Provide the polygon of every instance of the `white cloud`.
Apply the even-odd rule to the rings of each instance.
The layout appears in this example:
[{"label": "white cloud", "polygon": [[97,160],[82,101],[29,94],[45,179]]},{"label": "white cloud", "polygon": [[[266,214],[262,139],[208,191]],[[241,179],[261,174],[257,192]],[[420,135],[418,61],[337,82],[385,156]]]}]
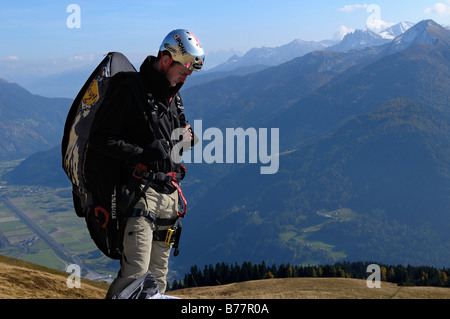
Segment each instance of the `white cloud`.
[{"label": "white cloud", "polygon": [[[370,14],[367,18],[366,22],[367,28],[377,33],[395,24],[393,23],[387,22],[381,19],[381,7],[377,4],[356,4],[352,5],[347,5],[337,10],[340,11],[350,13],[359,10],[363,9],[366,13]],[[340,31],[342,33],[342,26]],[[450,0],[444,0],[446,1],[450,1]]]},{"label": "white cloud", "polygon": [[95,55],[93,54],[85,54],[87,55],[75,56],[69,57],[69,61],[82,61],[80,62],[89,61],[93,61],[95,57]]},{"label": "white cloud", "polygon": [[338,9],[338,11],[345,12],[353,12],[360,9],[364,9],[368,7],[370,5],[366,4],[356,4],[352,5],[346,5],[343,7]]},{"label": "white cloud", "polygon": [[439,15],[450,15],[450,0],[446,0],[446,3],[437,2],[432,8],[426,8],[424,12],[428,14],[435,13]]},{"label": "white cloud", "polygon": [[394,25],[394,23],[387,22],[381,19],[381,8],[379,5],[375,4],[370,4],[366,9],[366,13],[371,13],[367,19],[366,22],[368,28],[373,31],[378,33],[379,32],[385,29]]},{"label": "white cloud", "polygon": [[374,19],[372,20],[368,20],[367,23],[367,27],[371,30],[378,33],[379,32],[384,30],[394,25],[396,23],[392,23],[386,22],[380,19]]},{"label": "white cloud", "polygon": [[6,61],[10,61],[15,62],[20,61],[19,57],[15,56],[8,56],[6,59]]},{"label": "white cloud", "polygon": [[340,40],[342,40],[347,34],[352,33],[356,30],[355,29],[347,27],[343,25],[342,25],[339,30],[339,31],[334,34],[334,38]]}]

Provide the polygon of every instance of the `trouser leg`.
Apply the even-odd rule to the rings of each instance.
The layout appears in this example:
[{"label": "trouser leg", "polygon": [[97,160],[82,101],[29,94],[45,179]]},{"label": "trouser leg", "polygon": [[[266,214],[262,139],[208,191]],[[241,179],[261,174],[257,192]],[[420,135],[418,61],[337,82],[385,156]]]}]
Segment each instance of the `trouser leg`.
[{"label": "trouser leg", "polygon": [[[159,289],[161,293],[165,292],[167,285],[166,278],[168,271],[168,264],[171,247],[160,241],[153,241],[153,231],[157,229],[162,230],[168,229],[171,226],[156,226],[148,217],[130,217],[125,228],[123,257],[121,263],[121,269],[118,276],[111,285],[106,298],[109,298],[121,291],[135,280],[143,275],[149,270],[153,273],[158,284]],[[169,195],[158,193],[149,187],[145,197],[136,204],[135,208],[154,212],[158,218],[167,219],[176,217],[178,209],[178,192]]]},{"label": "trouser leg", "polygon": [[130,217],[127,221],[124,233],[124,242],[123,257],[121,261],[121,268],[119,274],[110,287],[106,297],[110,298],[120,292],[135,280],[142,276],[147,272],[151,254],[153,238],[153,226],[151,221],[145,217]]},{"label": "trouser leg", "polygon": [[170,253],[170,246],[169,246],[163,242],[159,241],[154,241],[152,247],[152,251],[149,269],[155,277],[159,287],[160,293],[164,293],[167,287],[167,281],[166,277],[168,272],[168,264]]},{"label": "trouser leg", "polygon": [[[165,293],[167,286],[167,281],[166,277],[168,272],[168,266],[171,247],[162,241],[156,241],[154,240],[152,244],[151,257],[148,269],[152,272],[156,279],[160,292]],[[178,210],[178,192],[176,191],[172,194],[168,195],[164,194],[159,194],[152,189],[146,193],[146,209],[147,209],[156,213],[157,218],[164,219],[170,219],[176,217]],[[166,230],[170,228],[170,226],[155,225],[155,230]]]}]

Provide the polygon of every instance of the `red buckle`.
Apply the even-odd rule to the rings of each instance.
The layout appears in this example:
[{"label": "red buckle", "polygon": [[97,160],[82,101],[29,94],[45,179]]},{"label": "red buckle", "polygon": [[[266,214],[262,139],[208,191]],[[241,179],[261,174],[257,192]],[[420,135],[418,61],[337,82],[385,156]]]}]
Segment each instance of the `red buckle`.
[{"label": "red buckle", "polygon": [[172,178],[172,180],[176,181],[177,179],[177,173],[175,172],[170,172],[166,174]]},{"label": "red buckle", "polygon": [[105,222],[100,226],[105,229],[109,221],[109,214],[103,207],[99,206],[97,206],[94,210],[94,215],[95,213],[97,223],[101,224],[100,223],[99,216],[99,210],[105,217]]},{"label": "red buckle", "polygon": [[145,172],[147,170],[147,166],[144,165],[144,164],[138,163],[140,164],[137,164],[132,174],[132,176],[138,179],[141,179],[144,171]]}]

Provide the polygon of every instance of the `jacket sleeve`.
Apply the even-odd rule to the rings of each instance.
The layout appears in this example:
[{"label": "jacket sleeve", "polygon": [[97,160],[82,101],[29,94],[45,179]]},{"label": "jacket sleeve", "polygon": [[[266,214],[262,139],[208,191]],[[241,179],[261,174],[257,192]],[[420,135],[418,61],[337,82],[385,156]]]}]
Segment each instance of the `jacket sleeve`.
[{"label": "jacket sleeve", "polygon": [[124,133],[125,119],[136,110],[136,101],[132,89],[127,85],[121,86],[114,90],[110,89],[113,93],[107,94],[102,106],[107,104],[107,107],[100,107],[96,114],[91,130],[89,141],[89,147],[101,153],[126,162],[137,163],[142,160],[143,149],[127,140]]}]

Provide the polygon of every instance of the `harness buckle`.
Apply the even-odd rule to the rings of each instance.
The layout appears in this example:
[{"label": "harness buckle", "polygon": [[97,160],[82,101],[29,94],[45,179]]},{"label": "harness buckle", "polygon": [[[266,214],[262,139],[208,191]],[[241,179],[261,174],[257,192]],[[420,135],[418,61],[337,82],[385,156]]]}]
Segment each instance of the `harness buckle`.
[{"label": "harness buckle", "polygon": [[138,163],[140,164],[137,164],[132,174],[133,177],[137,179],[142,179],[144,173],[147,169],[147,166],[143,165],[145,164]]},{"label": "harness buckle", "polygon": [[173,236],[176,231],[177,230],[173,227],[172,227],[167,230],[165,241],[164,240],[165,244],[166,244],[170,246],[174,244],[175,242],[175,236]]}]

